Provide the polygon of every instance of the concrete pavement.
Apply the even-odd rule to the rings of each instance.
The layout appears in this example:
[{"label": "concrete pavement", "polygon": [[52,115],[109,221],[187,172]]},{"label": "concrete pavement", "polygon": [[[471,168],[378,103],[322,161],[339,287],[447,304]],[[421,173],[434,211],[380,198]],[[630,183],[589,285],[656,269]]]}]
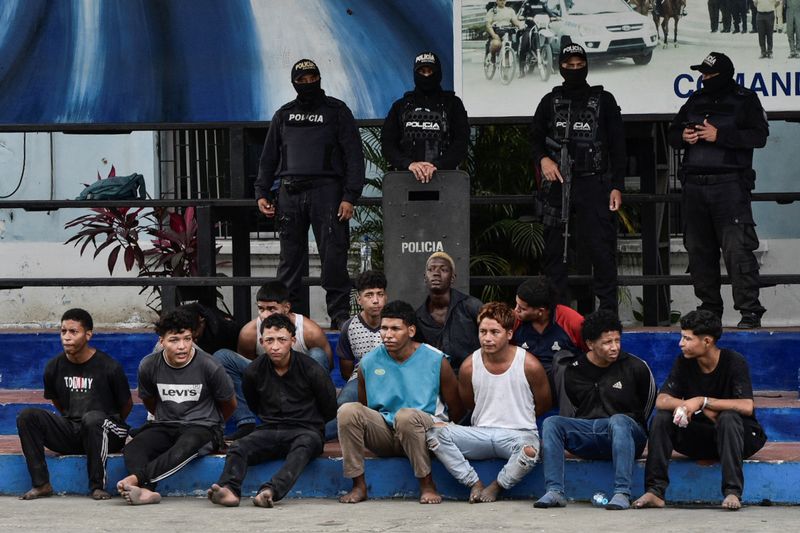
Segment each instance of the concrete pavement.
[{"label": "concrete pavement", "polygon": [[78,496],[56,496],[51,498],[27,502],[11,497],[0,497],[0,531],[50,532],[129,531],[210,532],[261,531],[314,532],[363,531],[367,532],[496,531],[557,532],[657,532],[705,532],[713,531],[738,532],[793,531],[800,520],[800,507],[769,507],[749,506],[736,513],[712,508],[676,508],[615,512],[594,508],[587,504],[570,504],[566,509],[548,510],[533,509],[531,501],[503,501],[492,504],[470,505],[466,503],[447,501],[440,505],[421,506],[413,500],[375,500],[356,505],[344,505],[329,499],[291,499],[279,502],[274,509],[255,508],[247,498],[238,509],[213,506],[204,498],[167,497],[158,505],[135,507],[127,505],[119,498],[101,502]]}]

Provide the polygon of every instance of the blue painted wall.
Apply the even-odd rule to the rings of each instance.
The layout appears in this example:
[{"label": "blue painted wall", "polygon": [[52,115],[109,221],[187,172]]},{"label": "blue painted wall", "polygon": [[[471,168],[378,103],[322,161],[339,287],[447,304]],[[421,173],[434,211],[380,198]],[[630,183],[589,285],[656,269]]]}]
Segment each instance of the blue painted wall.
[{"label": "blue painted wall", "polygon": [[[726,331],[718,344],[742,353],[749,361],[754,390],[797,390],[800,364],[800,351],[796,350],[800,342],[800,332],[782,332],[778,333],[766,331],[750,332]],[[41,378],[46,361],[61,350],[58,335],[54,333],[0,333],[0,346],[4,347],[0,362],[0,389],[13,389],[20,388],[35,389],[42,388]],[[678,348],[679,332],[624,332],[623,337],[623,349],[640,357],[648,362],[659,386],[664,381],[680,352]],[[155,333],[96,333],[93,338],[93,345],[107,352],[122,362],[132,387],[136,386],[136,372],[140,359],[150,353],[156,341]],[[328,338],[335,353],[339,333],[329,333]],[[337,386],[343,385],[338,369],[338,358],[334,375]]]}]

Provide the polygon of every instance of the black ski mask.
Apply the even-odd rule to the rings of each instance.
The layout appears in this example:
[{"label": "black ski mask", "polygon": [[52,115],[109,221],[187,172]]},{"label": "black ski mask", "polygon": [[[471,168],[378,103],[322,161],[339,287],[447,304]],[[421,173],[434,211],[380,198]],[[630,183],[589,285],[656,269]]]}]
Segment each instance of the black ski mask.
[{"label": "black ski mask", "polygon": [[712,93],[720,91],[734,83],[733,77],[735,72],[733,64],[729,57],[724,54],[717,52],[711,52],[700,64],[689,67],[705,75],[717,74],[701,82],[704,92]]},{"label": "black ski mask", "polygon": [[[420,92],[427,93],[441,91],[441,86],[442,74],[440,62],[438,56],[432,52],[425,52],[420,54],[415,58],[414,67],[414,80],[415,86]],[[423,67],[430,67],[433,71],[432,75],[426,76],[422,75],[418,70]]]},{"label": "black ski mask", "polygon": [[292,84],[298,95],[297,100],[304,106],[312,105],[320,100],[324,96],[324,92],[321,88],[321,80],[317,79],[315,82],[307,83],[299,83],[295,80],[305,75],[313,75],[320,76],[320,72],[316,64],[311,59],[301,59],[293,65],[291,72],[291,78]]},{"label": "black ski mask", "polygon": [[[572,43],[563,47],[559,56],[559,65],[560,73],[564,80],[563,85],[566,90],[577,89],[585,86],[588,73],[588,63],[585,51],[580,45]],[[567,69],[562,66],[570,57],[578,57],[584,60],[586,64],[583,68],[577,69]]]}]

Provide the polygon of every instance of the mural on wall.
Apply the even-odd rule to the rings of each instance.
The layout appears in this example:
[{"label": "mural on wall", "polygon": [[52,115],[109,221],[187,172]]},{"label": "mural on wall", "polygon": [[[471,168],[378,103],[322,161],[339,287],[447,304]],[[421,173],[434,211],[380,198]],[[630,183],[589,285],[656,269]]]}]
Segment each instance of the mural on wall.
[{"label": "mural on wall", "polygon": [[[434,50],[447,66],[453,64],[453,2],[449,0],[236,0],[58,0],[3,0],[0,4],[0,124],[52,125],[71,124],[140,124],[267,121],[277,108],[295,96],[289,80],[289,69],[296,60],[307,56],[318,62],[325,92],[347,102],[358,119],[384,118],[393,100],[413,86],[412,69],[414,55],[423,50]],[[445,68],[444,87],[453,87],[452,68]]]}]

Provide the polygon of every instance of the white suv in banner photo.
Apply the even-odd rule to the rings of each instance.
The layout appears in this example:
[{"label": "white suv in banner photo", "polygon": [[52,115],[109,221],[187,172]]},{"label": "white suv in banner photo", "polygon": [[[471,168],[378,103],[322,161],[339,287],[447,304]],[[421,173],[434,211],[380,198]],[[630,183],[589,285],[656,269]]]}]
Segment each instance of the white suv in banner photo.
[{"label": "white suv in banner photo", "polygon": [[567,37],[573,42],[582,45],[585,49],[589,58],[613,59],[630,57],[638,66],[649,63],[658,40],[656,28],[652,18],[639,14],[624,0],[547,0],[547,8],[552,18],[550,28],[556,34],[557,42],[562,42],[563,37]]}]

